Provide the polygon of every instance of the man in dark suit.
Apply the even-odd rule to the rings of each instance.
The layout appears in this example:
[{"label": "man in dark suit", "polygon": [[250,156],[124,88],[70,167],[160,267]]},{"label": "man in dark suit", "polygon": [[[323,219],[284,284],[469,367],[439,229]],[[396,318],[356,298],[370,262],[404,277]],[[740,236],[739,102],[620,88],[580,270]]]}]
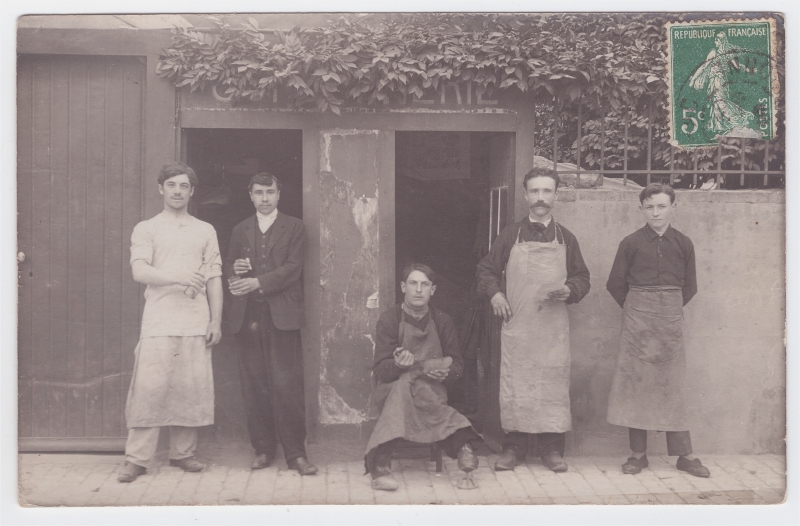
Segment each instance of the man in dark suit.
[{"label": "man in dark suit", "polygon": [[304,320],[303,292],[301,279],[306,243],[305,231],[301,220],[278,212],[277,207],[282,183],[273,175],[265,172],[253,176],[248,188],[256,213],[233,228],[225,269],[233,299],[229,306],[228,329],[238,337],[240,372],[249,435],[256,454],[251,469],[267,468],[274,459],[278,442],[282,447],[288,466],[303,475],[314,475],[318,469],[306,459],[305,444],[306,432],[301,338],[299,330]]}]

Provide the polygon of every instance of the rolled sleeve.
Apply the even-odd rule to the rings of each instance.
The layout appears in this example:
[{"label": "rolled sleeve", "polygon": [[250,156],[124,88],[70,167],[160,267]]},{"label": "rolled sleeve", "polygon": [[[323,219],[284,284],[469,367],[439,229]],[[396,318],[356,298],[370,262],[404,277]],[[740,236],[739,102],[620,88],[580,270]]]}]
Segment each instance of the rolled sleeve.
[{"label": "rolled sleeve", "polygon": [[203,249],[203,260],[204,274],[206,281],[207,281],[213,278],[222,276],[222,263],[216,232],[212,229],[210,234]]},{"label": "rolled sleeve", "polygon": [[131,236],[131,256],[130,263],[139,260],[145,261],[148,265],[152,265],[154,249],[154,241],[152,233],[148,227],[148,222],[141,222],[135,226]]}]

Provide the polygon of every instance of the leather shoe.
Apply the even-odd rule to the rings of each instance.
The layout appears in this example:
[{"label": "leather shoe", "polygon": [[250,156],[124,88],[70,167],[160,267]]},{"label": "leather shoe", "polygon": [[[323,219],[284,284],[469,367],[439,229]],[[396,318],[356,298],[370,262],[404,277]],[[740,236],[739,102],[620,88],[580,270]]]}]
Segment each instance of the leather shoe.
[{"label": "leather shoe", "polygon": [[629,457],[626,462],[622,466],[622,472],[625,474],[630,474],[634,475],[639,473],[645,468],[649,466],[649,462],[645,453],[641,458],[637,458],[634,456]]},{"label": "leather shoe", "polygon": [[382,491],[393,491],[397,489],[397,480],[395,480],[394,476],[391,471],[379,473],[374,473],[372,479],[372,486],[374,489],[378,489]]},{"label": "leather shoe", "polygon": [[554,472],[566,472],[568,468],[567,464],[557,452],[553,451],[540,457],[545,467],[549,469]]},{"label": "leather shoe", "polygon": [[124,483],[128,483],[134,481],[138,476],[143,474],[146,472],[146,468],[142,466],[126,461],[118,476],[118,481]]},{"label": "leather shoe", "polygon": [[270,457],[265,454],[262,454],[255,457],[251,464],[250,469],[255,470],[267,468],[270,465],[274,459],[274,457]]},{"label": "leather shoe", "polygon": [[302,476],[312,475],[316,474],[319,470],[304,457],[298,457],[287,462],[289,469],[297,470]]},{"label": "leather shoe", "polygon": [[516,467],[517,463],[516,453],[513,449],[509,448],[504,450],[499,458],[495,464],[495,471],[503,471],[512,470]]},{"label": "leather shoe", "polygon": [[699,477],[706,478],[710,477],[710,472],[707,468],[703,466],[699,458],[691,460],[679,455],[676,466],[678,470],[684,471],[694,476]]},{"label": "leather shoe", "polygon": [[465,443],[459,450],[457,455],[458,461],[458,468],[467,473],[476,470],[478,466],[478,459],[469,443]]},{"label": "leather shoe", "polygon": [[188,472],[198,472],[202,471],[205,467],[205,465],[198,461],[196,459],[194,456],[184,458],[180,459],[170,459],[169,464],[174,467],[180,467],[183,471]]}]

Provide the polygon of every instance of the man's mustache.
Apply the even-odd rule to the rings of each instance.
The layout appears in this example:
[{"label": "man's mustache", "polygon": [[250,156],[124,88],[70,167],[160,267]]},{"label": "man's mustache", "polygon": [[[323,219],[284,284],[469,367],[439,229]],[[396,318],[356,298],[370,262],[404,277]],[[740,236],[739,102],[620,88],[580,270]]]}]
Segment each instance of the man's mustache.
[{"label": "man's mustache", "polygon": [[531,208],[538,207],[550,208],[552,207],[548,204],[544,202],[537,202],[532,205],[531,204]]}]

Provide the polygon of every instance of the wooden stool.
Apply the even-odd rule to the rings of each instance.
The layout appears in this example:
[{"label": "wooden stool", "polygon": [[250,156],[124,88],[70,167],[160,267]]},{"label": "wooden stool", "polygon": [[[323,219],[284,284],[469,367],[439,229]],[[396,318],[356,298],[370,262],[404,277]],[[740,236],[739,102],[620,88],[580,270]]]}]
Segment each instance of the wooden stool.
[{"label": "wooden stool", "polygon": [[405,440],[401,440],[393,447],[392,454],[392,459],[411,459],[428,458],[435,463],[437,473],[441,473],[443,466],[443,455],[441,446],[436,442],[428,444],[422,443],[418,443]]}]

